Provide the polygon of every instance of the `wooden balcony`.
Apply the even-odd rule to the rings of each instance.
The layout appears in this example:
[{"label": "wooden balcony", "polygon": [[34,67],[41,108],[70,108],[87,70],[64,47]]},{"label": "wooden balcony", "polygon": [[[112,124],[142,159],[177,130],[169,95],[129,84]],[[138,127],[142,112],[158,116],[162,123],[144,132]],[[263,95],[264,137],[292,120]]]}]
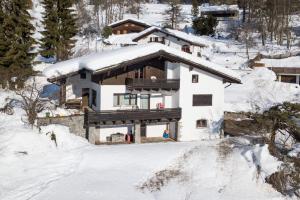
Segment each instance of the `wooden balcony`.
[{"label": "wooden balcony", "polygon": [[85,116],[84,123],[85,127],[89,127],[105,125],[115,125],[128,124],[141,123],[141,122],[145,123],[166,122],[179,121],[181,117],[181,108],[172,108],[170,109],[156,109],[146,110],[142,109],[130,110],[122,110],[108,111],[94,112],[86,111]]},{"label": "wooden balcony", "polygon": [[154,79],[156,80],[148,79],[133,79],[128,78],[126,81],[127,90],[131,90],[129,91],[136,90],[169,90],[167,91],[175,90],[179,90],[180,86],[180,80],[178,79]]}]

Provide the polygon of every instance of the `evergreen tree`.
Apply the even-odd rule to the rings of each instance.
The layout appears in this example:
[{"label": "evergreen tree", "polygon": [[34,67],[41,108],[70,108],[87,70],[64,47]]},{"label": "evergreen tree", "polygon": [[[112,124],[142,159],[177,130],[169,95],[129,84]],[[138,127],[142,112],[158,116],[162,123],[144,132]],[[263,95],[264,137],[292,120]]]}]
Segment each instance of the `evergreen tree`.
[{"label": "evergreen tree", "polygon": [[41,32],[43,36],[41,40],[41,55],[47,58],[56,57],[56,61],[67,60],[73,54],[72,50],[75,45],[76,39],[75,41],[74,37],[77,33],[76,21],[76,17],[73,9],[71,9],[73,2],[72,0],[43,0],[42,4],[44,5],[45,11],[43,18],[43,23],[45,30]]},{"label": "evergreen tree", "polygon": [[9,49],[9,41],[5,34],[5,21],[6,17],[5,16],[3,7],[0,2],[0,67],[8,67],[5,63],[5,57],[6,53]]},{"label": "evergreen tree", "polygon": [[181,12],[180,0],[169,0],[167,1],[168,7],[167,11],[166,9],[167,19],[166,17],[167,22],[167,26],[173,29],[177,28],[179,24],[183,19]]},{"label": "evergreen tree", "polygon": [[45,11],[43,14],[43,22],[44,28],[45,30],[41,32],[42,36],[43,36],[41,40],[41,49],[42,49],[40,53],[43,57],[48,58],[55,57],[56,53],[56,48],[58,44],[59,38],[59,34],[58,25],[59,21],[57,12],[57,8],[58,4],[53,2],[53,0],[43,0],[42,3],[44,7]]},{"label": "evergreen tree", "polygon": [[1,2],[0,21],[0,36],[1,40],[0,45],[0,62],[1,70],[4,75],[0,78],[10,81],[12,77],[17,77],[17,84],[21,87],[27,77],[32,74],[32,62],[34,58],[35,54],[33,52],[33,45],[35,44],[35,40],[33,38],[33,34],[35,29],[31,22],[32,19],[28,11],[32,5],[30,0],[5,0]]},{"label": "evergreen tree", "polygon": [[193,28],[196,34],[205,35],[213,35],[215,32],[215,28],[218,24],[218,22],[216,18],[212,16],[207,16],[209,17],[199,17],[193,20]]},{"label": "evergreen tree", "polygon": [[192,0],[192,10],[191,11],[193,18],[197,18],[199,14],[199,7],[198,0]]}]

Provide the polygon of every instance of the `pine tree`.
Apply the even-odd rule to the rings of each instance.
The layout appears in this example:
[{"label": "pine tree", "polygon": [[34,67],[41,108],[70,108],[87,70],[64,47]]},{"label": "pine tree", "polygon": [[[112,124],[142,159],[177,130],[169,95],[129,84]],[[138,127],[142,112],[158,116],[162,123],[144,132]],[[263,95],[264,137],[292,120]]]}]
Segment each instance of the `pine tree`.
[{"label": "pine tree", "polygon": [[181,12],[180,0],[169,0],[167,1],[168,7],[167,11],[166,9],[167,16],[166,21],[167,19],[167,25],[171,27],[173,29],[177,28],[180,22],[183,20]]},{"label": "pine tree", "polygon": [[44,5],[45,10],[43,18],[44,31],[40,33],[44,36],[41,40],[41,55],[47,58],[56,57],[56,61],[67,60],[73,54],[72,50],[75,45],[76,39],[75,41],[74,37],[77,33],[76,21],[76,17],[72,8],[73,2],[72,0],[43,0],[42,4]]},{"label": "pine tree", "polygon": [[193,18],[197,18],[199,14],[199,7],[198,0],[192,0],[192,10],[191,11]]},{"label": "pine tree", "polygon": [[53,0],[43,0],[42,4],[43,4],[45,11],[43,14],[43,22],[44,28],[45,30],[41,32],[42,36],[43,36],[41,40],[41,49],[42,49],[40,53],[43,57],[48,58],[55,57],[57,44],[59,40],[58,22],[59,22],[58,16],[56,8],[57,8],[58,4],[53,2]]},{"label": "pine tree", "polygon": [[6,0],[2,1],[1,8],[1,17],[0,37],[6,39],[0,42],[1,44],[1,59],[0,63],[1,67],[6,68],[5,74],[7,74],[5,78],[9,81],[11,80],[11,77],[17,77],[17,84],[21,86],[27,77],[32,74],[32,62],[34,58],[35,54],[33,52],[33,46],[35,42],[33,35],[35,29],[31,22],[32,19],[28,11],[32,5],[30,0]]},{"label": "pine tree", "polygon": [[2,5],[0,3],[0,67],[8,67],[5,63],[5,57],[6,53],[9,49],[9,41],[5,34],[5,23],[6,15],[4,14],[4,10]]}]

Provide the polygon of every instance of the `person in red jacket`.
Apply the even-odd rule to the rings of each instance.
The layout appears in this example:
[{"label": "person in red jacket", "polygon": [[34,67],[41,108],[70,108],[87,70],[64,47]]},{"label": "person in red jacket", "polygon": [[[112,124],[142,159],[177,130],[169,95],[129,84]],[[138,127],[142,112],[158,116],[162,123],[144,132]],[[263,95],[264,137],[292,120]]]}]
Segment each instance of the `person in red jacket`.
[{"label": "person in red jacket", "polygon": [[132,142],[133,142],[133,135],[131,131],[129,132],[125,135],[125,140],[128,144]]}]

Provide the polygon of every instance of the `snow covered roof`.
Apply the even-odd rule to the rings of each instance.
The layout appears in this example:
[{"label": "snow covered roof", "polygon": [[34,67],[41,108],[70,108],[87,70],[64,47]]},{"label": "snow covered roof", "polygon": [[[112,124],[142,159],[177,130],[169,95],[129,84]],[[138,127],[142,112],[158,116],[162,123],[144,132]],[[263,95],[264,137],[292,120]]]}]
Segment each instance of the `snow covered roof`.
[{"label": "snow covered roof", "polygon": [[134,18],[125,18],[127,19],[123,19],[112,23],[107,26],[114,27],[124,23],[130,22],[142,25],[142,26],[149,27],[152,25],[148,23],[138,19]]},{"label": "snow covered roof", "polygon": [[230,82],[240,83],[240,79],[238,75],[232,71],[228,69],[203,59],[170,47],[157,43],[153,43],[149,44],[127,47],[121,48],[113,50],[100,53],[96,53],[89,55],[57,63],[45,69],[43,73],[47,78],[52,79],[58,79],[72,74],[84,69],[93,72],[91,73],[96,73],[107,70],[134,62],[134,61],[142,58],[151,56],[156,57],[160,56],[171,59],[176,60],[176,62],[181,62],[200,69],[209,72],[225,79]]},{"label": "snow covered roof", "polygon": [[136,33],[131,33],[127,34],[113,35],[112,35],[108,38],[104,40],[105,43],[113,45],[133,45],[137,44],[137,42],[133,42],[132,39],[133,38],[138,34]]},{"label": "snow covered roof", "polygon": [[258,62],[266,64],[265,65],[265,67],[274,67],[295,68],[300,68],[300,56],[294,56],[292,57],[280,59],[263,59],[260,61]]},{"label": "snow covered roof", "polygon": [[200,11],[202,12],[206,12],[221,11],[239,11],[239,9],[238,5],[212,5],[202,4],[200,7]]},{"label": "snow covered roof", "polygon": [[131,39],[136,42],[148,35],[154,32],[161,32],[167,35],[169,35],[187,42],[198,46],[205,47],[205,40],[204,40],[200,37],[180,31],[171,29],[166,29],[154,26],[151,27],[137,34],[136,36]]}]

